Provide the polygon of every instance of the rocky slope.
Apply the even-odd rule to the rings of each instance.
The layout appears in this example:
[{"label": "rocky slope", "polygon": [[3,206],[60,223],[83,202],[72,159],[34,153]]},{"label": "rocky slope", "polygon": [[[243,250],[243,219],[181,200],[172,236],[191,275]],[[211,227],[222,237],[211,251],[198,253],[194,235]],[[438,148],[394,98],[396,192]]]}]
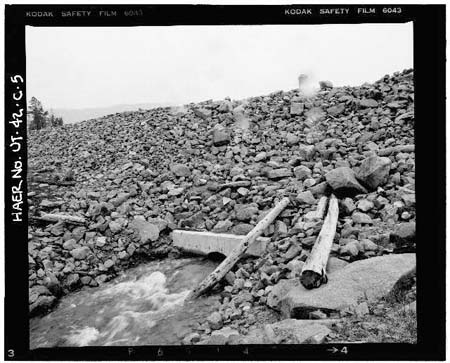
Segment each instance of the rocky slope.
[{"label": "rocky slope", "polygon": [[[245,234],[285,195],[293,202],[263,234],[271,238],[266,255],[259,259],[242,260],[227,277],[219,289],[223,295],[223,307],[211,323],[200,324],[199,331],[208,333],[224,324],[246,320],[255,306],[267,304],[271,289],[281,280],[297,278],[321,227],[321,223],[303,217],[315,209],[319,198],[332,192],[339,197],[340,211],[336,237],[332,250],[335,263],[342,264],[385,254],[415,251],[414,95],[412,70],[404,70],[369,85],[330,88],[326,82],[314,97],[306,98],[297,90],[275,93],[242,101],[208,101],[179,108],[161,108],[145,111],[116,114],[51,130],[32,131],[29,136],[29,256],[30,312],[37,315],[53,305],[60,295],[84,286],[96,286],[115,276],[117,272],[144,259],[162,257],[178,252],[171,246],[170,231],[176,228],[240,234]],[[37,219],[44,213],[65,214],[84,218],[85,224],[50,223]],[[194,332],[195,340],[187,338],[188,343],[200,341]]]}]

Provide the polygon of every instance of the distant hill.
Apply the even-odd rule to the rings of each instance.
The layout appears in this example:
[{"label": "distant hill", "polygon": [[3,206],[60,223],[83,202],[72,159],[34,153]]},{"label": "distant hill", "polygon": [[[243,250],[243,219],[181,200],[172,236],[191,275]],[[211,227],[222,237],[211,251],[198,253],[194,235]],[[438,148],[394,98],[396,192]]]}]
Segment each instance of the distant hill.
[{"label": "distant hill", "polygon": [[78,122],[89,119],[96,118],[115,113],[129,111],[135,111],[139,109],[150,109],[154,108],[161,107],[173,106],[173,104],[165,103],[141,103],[137,104],[128,104],[116,105],[105,107],[86,108],[78,109],[55,108],[50,110],[55,116],[59,116],[63,118],[64,124],[69,124]]}]

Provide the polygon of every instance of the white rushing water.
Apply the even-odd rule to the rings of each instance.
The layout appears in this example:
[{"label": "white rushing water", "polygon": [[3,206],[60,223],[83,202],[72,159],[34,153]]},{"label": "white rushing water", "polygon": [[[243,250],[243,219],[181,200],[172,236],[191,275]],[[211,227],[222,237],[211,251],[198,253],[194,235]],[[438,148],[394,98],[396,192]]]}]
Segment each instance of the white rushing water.
[{"label": "white rushing water", "polygon": [[56,309],[44,317],[31,319],[30,336],[31,348],[58,346],[85,346],[179,344],[182,338],[202,319],[210,312],[217,298],[202,298],[194,304],[183,304],[190,291],[215,268],[216,263],[200,259],[182,259],[149,263],[130,270],[114,280],[98,288],[85,289],[62,298]]}]

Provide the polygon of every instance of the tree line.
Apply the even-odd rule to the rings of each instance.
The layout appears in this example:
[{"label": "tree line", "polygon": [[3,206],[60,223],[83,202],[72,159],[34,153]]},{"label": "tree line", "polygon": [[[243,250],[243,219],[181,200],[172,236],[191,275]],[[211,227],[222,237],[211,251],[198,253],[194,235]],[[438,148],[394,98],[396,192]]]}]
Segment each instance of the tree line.
[{"label": "tree line", "polygon": [[28,108],[27,114],[28,128],[31,130],[38,130],[43,128],[63,126],[63,121],[62,117],[57,117],[52,113],[48,111],[44,110],[41,102],[36,98],[32,97],[29,103]]}]

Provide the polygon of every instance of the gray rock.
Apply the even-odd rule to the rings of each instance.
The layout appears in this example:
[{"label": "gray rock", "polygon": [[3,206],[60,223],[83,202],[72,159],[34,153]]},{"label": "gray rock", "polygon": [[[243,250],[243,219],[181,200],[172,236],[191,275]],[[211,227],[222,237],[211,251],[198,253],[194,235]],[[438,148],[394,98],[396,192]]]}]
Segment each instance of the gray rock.
[{"label": "gray rock", "polygon": [[311,170],[307,167],[303,165],[301,165],[296,167],[295,167],[293,171],[296,178],[300,180],[303,180],[307,178],[311,177]]},{"label": "gray rock", "polygon": [[354,195],[363,193],[367,193],[367,190],[357,181],[353,170],[347,167],[339,167],[328,172],[325,176],[327,182],[330,186],[337,194],[344,195]]},{"label": "gray rock", "polygon": [[70,239],[63,243],[63,248],[70,251],[78,247],[80,247],[79,246],[74,239]]},{"label": "gray rock", "polygon": [[115,234],[121,231],[122,227],[121,224],[115,221],[111,221],[109,224],[109,228],[111,231],[111,232]]},{"label": "gray rock", "polygon": [[280,303],[280,308],[284,316],[298,318],[306,317],[310,311],[319,309],[325,311],[338,311],[345,308],[357,306],[359,300],[367,297],[369,301],[376,300],[388,294],[399,278],[416,265],[416,254],[410,254],[385,255],[355,262],[336,272],[328,275],[328,283],[316,289],[308,290],[303,287],[297,279],[283,280],[273,287],[278,290],[277,299]]},{"label": "gray rock", "polygon": [[377,251],[379,248],[379,246],[369,239],[364,239],[360,241],[360,246],[362,247],[363,251]]},{"label": "gray rock", "polygon": [[357,202],[357,208],[363,212],[366,212],[374,208],[374,203],[366,199],[362,199]]},{"label": "gray rock", "polygon": [[253,206],[246,206],[248,207],[243,207],[238,209],[236,212],[236,219],[237,219],[241,221],[246,221],[250,220],[253,216],[258,215],[258,208]]},{"label": "gray rock", "polygon": [[335,117],[339,115],[344,112],[345,108],[345,104],[342,103],[331,107],[330,107],[327,109],[327,113],[332,116]]},{"label": "gray rock", "polygon": [[311,191],[307,190],[309,191],[302,192],[298,194],[296,198],[300,203],[313,205],[317,202],[313,195]]},{"label": "gray rock", "polygon": [[356,207],[352,199],[350,198],[346,198],[340,202],[343,208],[343,211],[347,214],[351,214],[356,208]]},{"label": "gray rock", "polygon": [[231,137],[229,133],[226,129],[220,128],[216,128],[213,132],[213,142],[214,146],[219,146],[226,145],[230,143]]},{"label": "gray rock", "polygon": [[296,102],[292,102],[291,105],[290,110],[290,114],[293,115],[302,115],[304,110],[304,104],[302,103]]},{"label": "gray rock", "polygon": [[315,153],[315,149],[314,145],[300,145],[297,150],[299,159],[302,160],[310,161],[313,157]]},{"label": "gray rock", "polygon": [[267,177],[270,179],[278,179],[290,177],[292,176],[292,173],[290,169],[286,168],[281,168],[277,169],[269,170],[267,173]]},{"label": "gray rock", "polygon": [[222,317],[220,313],[218,312],[213,312],[212,314],[208,316],[207,321],[211,330],[217,330],[222,328],[223,324]]},{"label": "gray rock", "polygon": [[391,162],[389,158],[385,157],[372,156],[367,158],[362,162],[360,167],[356,176],[363,184],[372,189],[375,189],[379,186],[383,185],[387,181],[389,174],[391,166]]},{"label": "gray rock", "polygon": [[360,102],[360,104],[362,107],[369,108],[377,107],[378,106],[378,102],[373,99],[362,99]]},{"label": "gray rock", "polygon": [[225,220],[223,221],[219,221],[215,226],[214,225],[213,232],[217,233],[221,233],[226,232],[233,226],[233,223],[229,220]]},{"label": "gray rock", "polygon": [[82,246],[84,247],[79,247],[72,250],[71,250],[70,254],[73,255],[71,256],[78,260],[84,260],[91,252],[90,248],[86,246]]},{"label": "gray rock", "polygon": [[354,240],[351,241],[345,245],[340,247],[340,253],[343,255],[348,255],[352,257],[356,257],[362,249],[358,241]]},{"label": "gray rock", "polygon": [[170,164],[170,169],[176,176],[181,177],[186,177],[191,175],[191,170],[186,165],[182,164],[172,164],[171,166]]},{"label": "gray rock", "polygon": [[139,219],[134,219],[130,224],[130,228],[137,232],[139,234],[140,238],[140,243],[145,244],[151,241],[156,241],[159,237],[160,230],[159,230],[158,226],[152,223]]},{"label": "gray rock", "polygon": [[286,137],[286,141],[288,145],[294,145],[298,143],[300,139],[299,138],[299,137],[294,134],[290,133],[288,133]]},{"label": "gray rock", "polygon": [[372,224],[373,222],[371,218],[371,217],[364,213],[358,212],[354,212],[352,216],[352,221],[353,219],[354,223],[363,224]]}]

